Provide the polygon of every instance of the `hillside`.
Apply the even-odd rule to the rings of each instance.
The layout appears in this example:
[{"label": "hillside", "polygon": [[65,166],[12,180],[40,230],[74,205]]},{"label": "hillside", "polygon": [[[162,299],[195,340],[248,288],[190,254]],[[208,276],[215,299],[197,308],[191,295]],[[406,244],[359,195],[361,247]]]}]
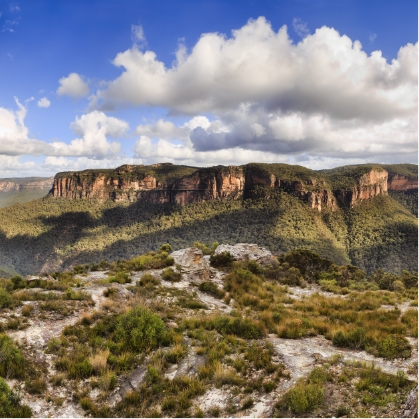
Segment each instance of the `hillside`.
[{"label": "hillside", "polygon": [[26,178],[0,178],[0,208],[10,206],[17,203],[21,203],[22,204],[46,196],[53,186],[53,178],[39,177],[28,177]]},{"label": "hillside", "polygon": [[0,281],[0,417],[373,417],[414,417],[417,410],[417,277],[405,272],[399,276],[382,272],[366,277],[364,272],[352,266],[340,266],[307,250],[296,250],[276,258],[266,249],[250,244],[207,246],[196,242],[195,247],[173,251],[167,243],[157,251],[112,263],[77,266],[71,271]]},{"label": "hillside", "polygon": [[[25,274],[62,269],[82,263],[98,263],[101,259],[113,260],[133,257],[139,253],[158,248],[167,241],[176,249],[189,246],[196,240],[203,242],[221,241],[225,243],[255,242],[275,252],[285,252],[300,246],[313,250],[342,264],[351,262],[371,272],[378,268],[399,272],[404,269],[417,271],[417,219],[407,208],[387,194],[387,171],[377,165],[373,166],[343,168],[336,178],[336,172],[315,172],[299,166],[258,164],[254,163],[243,166],[200,169],[169,165],[123,167],[112,171],[90,171],[58,174],[55,179],[53,193],[46,198],[0,210],[0,263],[6,277],[15,272]],[[348,176],[342,186],[342,175]]]}]

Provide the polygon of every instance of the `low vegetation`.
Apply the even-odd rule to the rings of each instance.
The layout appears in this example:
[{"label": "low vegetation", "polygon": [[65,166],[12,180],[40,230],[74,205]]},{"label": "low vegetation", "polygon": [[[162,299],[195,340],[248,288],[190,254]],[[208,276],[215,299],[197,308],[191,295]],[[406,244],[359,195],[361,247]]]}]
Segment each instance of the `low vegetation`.
[{"label": "low vegetation", "polygon": [[[225,272],[213,282],[210,277],[190,282],[170,255],[171,246],[165,243],[157,250],[126,260],[79,265],[68,271],[26,279],[19,276],[0,280],[0,312],[3,331],[0,335],[0,377],[17,380],[24,394],[47,398],[57,405],[65,402],[53,394],[65,389],[72,394],[72,399],[92,417],[190,417],[244,415],[264,396],[277,400],[274,414],[280,417],[300,416],[364,416],[373,412],[377,415],[397,407],[413,386],[404,374],[390,375],[367,365],[344,363],[339,357],[317,365],[309,375],[296,383],[278,400],[278,390],[291,376],[273,344],[276,338],[297,339],[324,336],[336,349],[363,350],[382,359],[410,358],[412,351],[409,339],[417,336],[417,274],[407,271],[396,274],[378,270],[370,274],[352,265],[338,264],[307,249],[297,249],[259,263],[248,259],[236,261],[227,252],[213,258],[215,247],[197,242],[196,247],[204,249],[211,257],[212,265]],[[75,314],[79,320],[64,327],[61,334],[49,340],[46,351],[52,361],[53,375],[42,360],[36,360],[26,347],[17,345],[5,332],[24,328],[40,320],[53,321]],[[31,414],[28,409],[7,386],[3,388],[0,380],[0,399],[4,393],[11,402],[5,405],[4,416]],[[228,395],[223,406],[201,409],[199,398],[215,388]],[[101,304],[95,306],[90,294],[93,290],[100,290]],[[211,302],[227,307],[224,311],[216,310]],[[348,396],[338,398],[341,387]],[[116,388],[123,398],[115,400]],[[310,293],[300,293],[310,287]]]}]

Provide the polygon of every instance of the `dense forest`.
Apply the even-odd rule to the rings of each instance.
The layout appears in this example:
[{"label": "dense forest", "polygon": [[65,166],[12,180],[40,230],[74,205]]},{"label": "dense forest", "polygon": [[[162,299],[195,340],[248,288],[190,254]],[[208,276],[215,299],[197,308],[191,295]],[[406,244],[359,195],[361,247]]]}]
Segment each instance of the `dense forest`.
[{"label": "dense forest", "polygon": [[234,244],[240,242],[256,243],[275,252],[285,252],[298,247],[311,250],[340,264],[352,263],[370,273],[379,268],[398,273],[404,269],[417,271],[417,219],[403,204],[388,196],[379,196],[361,203],[352,209],[346,208],[333,212],[326,209],[321,212],[311,208],[297,198],[279,190],[270,191],[268,200],[262,188],[254,199],[199,202],[185,206],[170,204],[152,204],[140,201],[133,203],[119,203],[106,201],[55,199],[51,197],[42,198],[23,205],[16,205],[0,210],[0,264],[3,276],[10,276],[16,273],[29,274],[66,268],[81,263],[97,263],[104,259],[111,261],[133,257],[146,251],[159,248],[163,243],[170,243],[174,249],[191,246],[195,241]]}]

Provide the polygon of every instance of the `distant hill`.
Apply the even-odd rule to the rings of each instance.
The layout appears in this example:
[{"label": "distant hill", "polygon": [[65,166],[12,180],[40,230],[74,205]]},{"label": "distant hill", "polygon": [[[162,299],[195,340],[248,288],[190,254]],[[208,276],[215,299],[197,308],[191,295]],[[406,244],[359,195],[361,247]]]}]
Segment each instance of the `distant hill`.
[{"label": "distant hill", "polygon": [[[341,264],[353,263],[369,273],[380,267],[388,271],[417,270],[417,221],[412,203],[394,198],[392,191],[406,196],[417,196],[411,174],[398,174],[409,179],[398,183],[399,191],[389,190],[389,167],[374,165],[348,166],[327,171],[313,171],[300,166],[252,163],[242,166],[196,168],[166,164],[150,166],[123,166],[114,170],[57,173],[51,194],[45,198],[0,210],[0,265],[5,270],[27,274],[61,269],[78,264],[130,258],[145,251],[156,249],[168,241],[174,249],[188,247],[196,240],[208,243],[216,241],[232,244],[239,242],[252,242],[266,247],[275,252],[284,252],[299,247],[310,249]],[[408,190],[400,190],[401,185],[407,185]]]},{"label": "distant hill", "polygon": [[0,208],[6,207],[18,203],[22,204],[42,197],[46,196],[53,186],[53,177],[28,177],[24,178],[0,178]]}]

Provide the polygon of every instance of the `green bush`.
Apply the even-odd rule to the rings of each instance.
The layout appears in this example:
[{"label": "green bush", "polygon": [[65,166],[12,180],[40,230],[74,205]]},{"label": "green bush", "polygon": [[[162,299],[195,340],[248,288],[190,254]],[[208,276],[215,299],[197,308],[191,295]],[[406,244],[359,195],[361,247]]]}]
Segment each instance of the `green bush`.
[{"label": "green bush", "polygon": [[142,286],[148,286],[146,285],[154,286],[159,285],[160,281],[159,279],[154,276],[150,274],[147,273],[143,275],[137,285]]},{"label": "green bush", "polygon": [[130,310],[125,314],[117,317],[117,325],[115,333],[115,337],[117,341],[121,341],[124,348],[131,350],[140,352],[156,348],[167,339],[167,334],[165,325],[159,316],[153,313],[149,310],[142,307],[137,307]]},{"label": "green bush", "polygon": [[295,387],[289,390],[285,396],[285,405],[295,414],[305,414],[312,411],[323,403],[324,399],[324,386],[320,384],[316,383],[309,383],[299,382]]},{"label": "green bush", "polygon": [[378,356],[392,359],[395,358],[409,358],[411,355],[411,347],[407,339],[402,336],[396,335],[389,335],[383,339],[378,342]]},{"label": "green bush", "polygon": [[171,282],[178,282],[182,279],[182,275],[180,272],[176,272],[173,268],[169,267],[165,269],[164,269],[161,275],[162,275],[163,280]]},{"label": "green bush", "polygon": [[9,378],[23,378],[25,371],[25,361],[22,352],[14,344],[12,339],[8,336],[4,334],[0,334],[0,377]]},{"label": "green bush", "polygon": [[11,280],[13,284],[13,288],[16,290],[17,289],[21,289],[25,288],[26,284],[24,283],[26,282],[21,276],[17,275],[13,277],[12,276]]},{"label": "green bush", "polygon": [[216,255],[212,255],[210,258],[210,262],[212,266],[217,267],[230,267],[235,259],[233,257],[227,250]]},{"label": "green bush", "polygon": [[340,347],[344,347],[354,349],[365,349],[367,342],[367,338],[366,331],[361,328],[356,328],[351,330],[345,331],[340,330],[333,335],[332,342],[334,346]]},{"label": "green bush", "polygon": [[200,284],[198,288],[201,291],[209,294],[219,299],[221,299],[224,297],[225,293],[223,290],[219,289],[217,285],[213,282],[208,281]]},{"label": "green bush", "polygon": [[8,386],[4,379],[0,378],[0,417],[7,418],[7,417],[16,418],[27,418],[32,416],[32,412],[29,406],[20,404],[20,399]]},{"label": "green bush", "polygon": [[122,284],[131,283],[131,279],[128,274],[128,273],[124,271],[119,271],[121,272],[117,272],[115,276],[111,276],[109,279],[109,282],[116,282]]},{"label": "green bush", "polygon": [[10,295],[5,289],[0,287],[0,309],[4,308],[8,308],[11,305],[12,299]]},{"label": "green bush", "polygon": [[159,251],[161,252],[165,252],[169,253],[172,252],[172,248],[171,245],[166,243],[167,244],[163,244],[160,248]]}]

